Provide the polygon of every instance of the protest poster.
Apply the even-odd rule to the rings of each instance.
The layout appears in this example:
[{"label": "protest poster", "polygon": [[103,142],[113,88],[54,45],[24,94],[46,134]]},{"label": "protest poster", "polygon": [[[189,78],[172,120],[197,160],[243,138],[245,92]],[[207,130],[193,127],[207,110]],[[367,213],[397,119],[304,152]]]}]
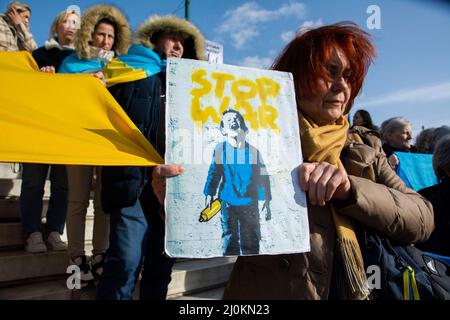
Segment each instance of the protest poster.
[{"label": "protest poster", "polygon": [[292,74],[283,72],[247,68],[183,59],[169,59],[167,68],[166,119],[166,147],[165,162],[169,164],[182,164],[186,170],[181,175],[167,180],[165,205],[166,209],[166,253],[173,257],[205,258],[210,257],[304,252],[309,250],[309,232],[305,194],[299,187],[297,169],[302,159]]}]

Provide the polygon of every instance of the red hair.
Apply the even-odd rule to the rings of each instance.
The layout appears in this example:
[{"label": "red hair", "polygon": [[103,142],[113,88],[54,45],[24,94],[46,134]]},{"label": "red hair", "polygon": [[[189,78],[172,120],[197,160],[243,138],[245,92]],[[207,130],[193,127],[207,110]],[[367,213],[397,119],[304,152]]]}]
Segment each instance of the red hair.
[{"label": "red hair", "polygon": [[359,93],[369,66],[375,56],[375,48],[372,42],[370,35],[353,22],[341,22],[338,23],[304,31],[296,36],[285,48],[272,65],[272,69],[282,71],[290,72],[293,74],[297,98],[308,98],[313,96],[318,92],[319,80],[331,81],[328,68],[334,50],[339,49],[345,54],[349,62],[351,72],[348,81],[351,90],[351,94],[345,114],[347,113],[352,105],[355,98]]}]

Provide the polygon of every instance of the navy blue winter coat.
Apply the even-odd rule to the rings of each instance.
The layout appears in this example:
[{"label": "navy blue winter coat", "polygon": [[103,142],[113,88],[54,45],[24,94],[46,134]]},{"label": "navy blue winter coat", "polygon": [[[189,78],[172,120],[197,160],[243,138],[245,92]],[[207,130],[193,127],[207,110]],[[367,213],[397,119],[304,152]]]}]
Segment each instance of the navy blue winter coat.
[{"label": "navy blue winter coat", "polygon": [[[165,136],[164,101],[161,96],[164,91],[165,81],[165,77],[163,73],[162,73],[140,80],[127,83],[119,84],[108,89],[119,104],[138,128],[148,140],[156,149],[161,156],[164,156]],[[147,167],[123,166],[114,166],[112,167],[103,167],[102,172],[102,200],[103,210],[107,213],[117,210],[121,208],[133,206],[139,198],[146,184],[150,182],[151,170]]]}]

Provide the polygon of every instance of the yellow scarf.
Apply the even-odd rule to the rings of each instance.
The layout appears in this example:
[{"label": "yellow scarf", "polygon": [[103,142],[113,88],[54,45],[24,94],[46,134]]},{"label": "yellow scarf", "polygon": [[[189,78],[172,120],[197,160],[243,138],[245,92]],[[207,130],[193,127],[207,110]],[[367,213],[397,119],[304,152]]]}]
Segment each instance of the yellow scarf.
[{"label": "yellow scarf", "polygon": [[[304,159],[308,162],[327,162],[340,168],[344,168],[340,159],[340,155],[346,141],[349,124],[343,115],[334,124],[319,126],[299,111],[299,120],[302,149]],[[336,227],[339,248],[344,264],[344,268],[347,281],[351,290],[350,295],[355,299],[366,299],[369,293],[362,255],[351,221],[346,217],[337,213],[332,203],[330,203],[330,207]]]}]

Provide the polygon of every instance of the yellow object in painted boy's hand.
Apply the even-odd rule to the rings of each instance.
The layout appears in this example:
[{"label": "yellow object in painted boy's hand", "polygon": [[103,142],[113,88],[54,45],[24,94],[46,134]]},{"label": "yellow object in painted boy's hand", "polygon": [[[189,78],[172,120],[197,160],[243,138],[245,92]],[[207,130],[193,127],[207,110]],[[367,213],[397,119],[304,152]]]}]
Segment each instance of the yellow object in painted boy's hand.
[{"label": "yellow object in painted boy's hand", "polygon": [[217,199],[213,201],[210,206],[208,206],[202,211],[200,215],[199,222],[207,222],[213,218],[221,209],[221,203],[219,199]]}]

